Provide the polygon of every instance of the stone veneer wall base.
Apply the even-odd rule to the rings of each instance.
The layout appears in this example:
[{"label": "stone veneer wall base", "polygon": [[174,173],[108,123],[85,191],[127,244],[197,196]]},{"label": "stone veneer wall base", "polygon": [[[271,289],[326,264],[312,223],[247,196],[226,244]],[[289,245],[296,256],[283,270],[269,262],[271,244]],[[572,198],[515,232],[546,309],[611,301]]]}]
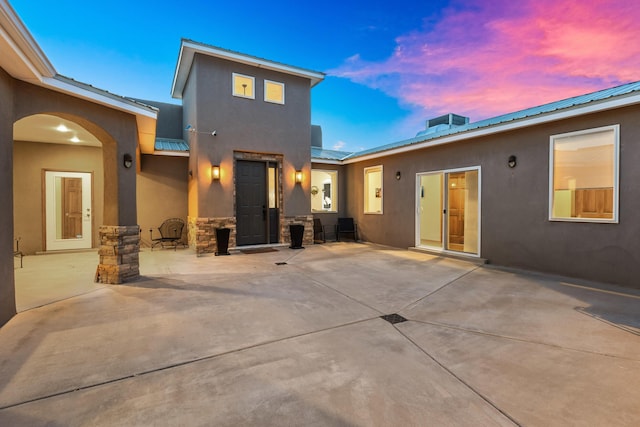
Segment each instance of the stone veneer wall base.
[{"label": "stone veneer wall base", "polygon": [[313,220],[313,215],[303,215],[297,216],[285,217],[281,223],[281,242],[291,243],[291,239],[289,225],[296,224],[304,225],[303,245],[310,245],[314,243]]},{"label": "stone veneer wall base", "polygon": [[198,256],[204,254],[217,252],[216,228],[230,228],[230,232],[228,245],[230,248],[236,246],[236,221],[234,217],[202,218],[188,217],[189,229],[189,246],[195,249]]},{"label": "stone veneer wall base", "polygon": [[99,252],[100,262],[97,268],[95,279],[96,282],[104,284],[120,284],[126,281],[134,280],[140,276],[139,267],[140,235],[140,229],[138,225],[132,226],[99,226],[100,244]]}]

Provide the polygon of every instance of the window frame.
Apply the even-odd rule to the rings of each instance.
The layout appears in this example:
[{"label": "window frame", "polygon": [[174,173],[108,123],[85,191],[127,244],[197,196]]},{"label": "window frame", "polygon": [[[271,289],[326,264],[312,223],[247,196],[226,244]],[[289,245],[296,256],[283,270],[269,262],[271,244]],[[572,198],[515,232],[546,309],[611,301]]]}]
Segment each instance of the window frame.
[{"label": "window frame", "polygon": [[[255,77],[239,73],[232,72],[232,96],[248,99],[255,99],[256,88],[255,81]],[[235,86],[236,77],[240,77],[250,79],[252,82],[252,91],[251,96],[242,93],[236,92],[236,84]]]},{"label": "window frame", "polygon": [[[549,147],[549,188],[548,211],[548,220],[554,222],[604,223],[619,223],[619,189],[620,143],[620,124],[612,125],[580,130],[561,134],[551,135]],[[562,138],[579,136],[602,132],[613,131],[613,195],[612,218],[588,218],[582,217],[578,218],[566,217],[555,217],[553,214],[553,207],[555,191],[554,184],[554,157],[556,140]]]},{"label": "window frame", "polygon": [[[284,83],[266,79],[264,81],[264,101],[270,103],[282,105],[286,104],[285,103],[285,85]],[[268,84],[271,84],[279,86],[282,88],[282,100],[280,101],[276,100],[268,99],[267,94],[268,94],[267,87]]]},{"label": "window frame", "polygon": [[[313,178],[313,172],[320,172],[329,174],[333,174],[335,178],[331,182],[332,187],[331,190],[332,195],[331,200],[331,209],[327,210],[323,209],[319,210],[314,210],[312,205],[310,208],[313,214],[328,213],[334,214],[338,213],[338,208],[339,188],[338,184],[339,176],[339,171],[332,169],[312,169],[311,172],[312,176],[311,181],[311,186],[314,187]],[[318,188],[319,192],[323,191],[319,188]],[[310,203],[312,204],[312,200]],[[313,197],[313,195],[310,196]]]},{"label": "window frame", "polygon": [[[383,215],[384,211],[384,190],[383,186],[384,180],[383,164],[369,167],[365,167],[363,171],[363,194],[364,198],[363,203],[363,213],[369,215]],[[380,211],[367,211],[368,203],[368,197],[369,193],[368,182],[367,177],[368,173],[377,172],[378,170],[380,173]],[[374,192],[373,197],[376,197]]]}]

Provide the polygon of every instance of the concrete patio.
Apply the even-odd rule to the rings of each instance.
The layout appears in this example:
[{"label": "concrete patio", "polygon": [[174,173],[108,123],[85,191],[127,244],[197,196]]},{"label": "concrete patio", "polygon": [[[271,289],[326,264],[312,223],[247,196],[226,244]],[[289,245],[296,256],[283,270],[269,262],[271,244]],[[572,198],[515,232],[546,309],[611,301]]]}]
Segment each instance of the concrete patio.
[{"label": "concrete patio", "polygon": [[[283,247],[268,253],[198,257],[190,250],[141,252],[141,280],[121,285],[105,286],[92,283],[98,254],[90,253],[25,257],[23,269],[15,269],[19,309],[24,310],[0,330],[0,426],[264,425],[395,426],[575,425],[640,426],[640,291],[497,269],[468,262],[367,244],[329,243],[296,251]],[[391,324],[379,316],[398,313],[409,321]]]}]

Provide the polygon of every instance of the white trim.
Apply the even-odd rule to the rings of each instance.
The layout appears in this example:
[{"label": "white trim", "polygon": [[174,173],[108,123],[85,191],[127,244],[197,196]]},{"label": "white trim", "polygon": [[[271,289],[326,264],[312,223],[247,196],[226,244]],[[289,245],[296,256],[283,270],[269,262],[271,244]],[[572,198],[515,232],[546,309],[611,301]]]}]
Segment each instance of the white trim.
[{"label": "white trim", "polygon": [[[415,247],[418,249],[422,248],[437,252],[462,255],[477,258],[481,258],[482,226],[481,228],[482,210],[482,169],[480,165],[474,166],[449,169],[428,171],[416,173],[415,210]],[[478,174],[478,201],[477,246],[477,253],[472,253],[461,251],[457,251],[446,249],[446,236],[448,232],[448,227],[447,222],[448,214],[442,213],[441,217],[442,225],[442,236],[441,234],[442,247],[427,246],[421,244],[420,233],[419,198],[420,200],[420,177],[428,175],[442,174],[442,180],[441,194],[443,207],[448,203],[447,189],[448,191],[448,183],[447,174],[472,171],[476,170]]]},{"label": "white trim", "polygon": [[320,72],[316,72],[282,64],[275,62],[246,55],[187,40],[182,40],[180,51],[171,90],[172,97],[179,99],[182,98],[182,93],[192,66],[194,55],[198,53],[260,68],[279,72],[309,79],[311,88],[321,82],[324,78],[326,74]]},{"label": "white trim", "polygon": [[[265,79],[264,82],[264,101],[270,103],[284,105],[285,103],[285,84],[283,83]],[[281,101],[268,99],[267,96],[267,84],[271,84],[282,87],[282,99]]]},{"label": "white trim", "polygon": [[460,133],[432,140],[410,144],[400,147],[374,153],[367,155],[345,159],[341,164],[350,164],[379,158],[401,153],[409,152],[440,145],[448,144],[470,139],[518,129],[560,120],[637,104],[640,104],[640,94],[634,93],[635,94],[620,97],[613,100],[595,101],[586,105],[579,106],[561,110],[562,111],[543,114],[534,117],[521,119],[502,124],[498,124],[487,127]]},{"label": "white trim", "polygon": [[181,151],[160,150],[156,150],[150,154],[155,155],[164,156],[181,157],[189,157],[189,152]]},{"label": "white trim", "polygon": [[[374,166],[363,168],[363,194],[364,198],[363,203],[363,214],[368,215],[384,215],[384,177],[383,164]],[[369,171],[374,172],[376,171],[379,170],[381,175],[380,185],[381,195],[381,202],[380,211],[375,212],[366,210],[367,206],[367,174]]]},{"label": "white trim", "polygon": [[[325,169],[311,168],[311,186],[313,186],[313,172],[315,171],[329,174],[331,177],[331,174],[335,174],[335,183],[333,179],[330,180],[332,192],[332,196],[335,194],[336,197],[331,197],[331,210],[325,210],[324,209],[318,210],[314,210],[312,206],[310,207],[313,214],[320,213],[330,213],[334,214],[338,213],[339,188],[339,171],[335,169]],[[310,194],[310,205],[312,204],[311,200],[314,196]],[[320,203],[324,204],[324,200]],[[323,190],[318,189],[319,192]]]},{"label": "white trim", "polygon": [[44,76],[50,77],[56,75],[56,70],[10,4],[5,0],[0,0],[0,28],[2,37],[24,61],[27,66],[39,77]]},{"label": "white trim", "polygon": [[[586,129],[560,134],[551,135],[549,139],[549,183],[548,206],[548,220],[552,222],[569,222],[592,223],[619,223],[619,173],[620,151],[620,125],[616,124],[595,128]],[[566,218],[553,216],[554,186],[554,148],[555,140],[560,138],[571,137],[609,131],[613,130],[614,138],[614,170],[613,183],[614,187],[613,196],[613,219],[595,218]]]},{"label": "white trim", "polygon": [[312,157],[311,160],[312,163],[328,165],[344,165],[343,161],[339,160],[335,160],[321,159]]},{"label": "white trim", "polygon": [[[256,88],[255,81],[255,77],[243,74],[232,72],[232,96],[248,99],[255,99]],[[251,94],[247,95],[243,93],[236,92],[235,87],[235,82],[237,77],[239,77],[251,80],[252,84],[251,90]]]},{"label": "white trim", "polygon": [[[88,249],[92,247],[93,227],[93,175],[89,172],[77,172],[51,171],[45,170],[45,251],[80,249]],[[80,237],[64,239],[57,236],[57,213],[60,207],[57,202],[56,183],[54,179],[58,177],[65,178],[80,178],[82,185],[82,234]]]}]

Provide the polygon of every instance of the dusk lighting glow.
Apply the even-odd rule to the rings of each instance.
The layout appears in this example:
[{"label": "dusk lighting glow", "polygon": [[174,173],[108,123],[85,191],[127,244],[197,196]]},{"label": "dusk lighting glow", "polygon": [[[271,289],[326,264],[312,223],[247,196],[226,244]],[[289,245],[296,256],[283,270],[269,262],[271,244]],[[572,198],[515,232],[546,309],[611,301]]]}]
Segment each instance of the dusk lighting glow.
[{"label": "dusk lighting glow", "polygon": [[[353,151],[411,138],[424,128],[424,120],[451,112],[470,117],[471,122],[634,81],[640,80],[640,25],[640,9],[634,1],[620,0],[579,1],[575,0],[507,0],[395,1],[372,0],[365,8],[356,3],[327,1],[319,8],[314,4],[275,3],[268,9],[250,1],[243,3],[243,10],[252,10],[238,25],[236,4],[200,1],[188,1],[188,19],[175,20],[177,10],[183,8],[170,1],[111,2],[107,8],[100,3],[44,2],[35,7],[28,0],[13,0],[12,4],[59,73],[120,95],[178,104],[169,94],[181,37],[303,68],[326,72],[328,78],[312,90],[312,122],[322,126],[325,148]],[[67,23],[79,23],[71,30]]]}]

